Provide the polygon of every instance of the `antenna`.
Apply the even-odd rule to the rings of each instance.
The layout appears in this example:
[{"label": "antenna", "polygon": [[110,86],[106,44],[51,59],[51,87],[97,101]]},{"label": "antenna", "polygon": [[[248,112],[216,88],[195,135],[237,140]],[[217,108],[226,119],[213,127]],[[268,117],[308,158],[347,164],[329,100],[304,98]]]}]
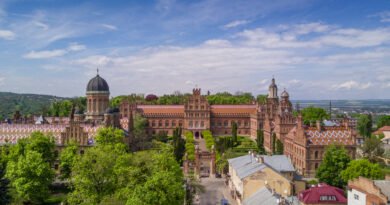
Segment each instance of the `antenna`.
[{"label": "antenna", "polygon": [[97,68],[97,75],[99,75],[99,68]]}]

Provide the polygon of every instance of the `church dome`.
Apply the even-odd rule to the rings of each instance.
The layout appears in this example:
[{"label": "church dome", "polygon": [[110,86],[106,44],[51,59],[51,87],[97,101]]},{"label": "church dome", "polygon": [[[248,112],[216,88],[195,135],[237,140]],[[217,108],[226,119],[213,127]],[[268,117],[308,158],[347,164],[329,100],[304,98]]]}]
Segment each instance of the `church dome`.
[{"label": "church dome", "polygon": [[104,92],[109,92],[109,87],[106,81],[107,80],[105,80],[97,74],[97,76],[91,79],[88,84],[87,87],[87,93]]},{"label": "church dome", "polygon": [[272,82],[269,87],[270,88],[276,88],[277,90],[277,84],[276,86],[275,80],[276,79],[272,78]]},{"label": "church dome", "polygon": [[289,96],[289,93],[285,90],[281,93],[281,97],[286,98],[290,97]]}]

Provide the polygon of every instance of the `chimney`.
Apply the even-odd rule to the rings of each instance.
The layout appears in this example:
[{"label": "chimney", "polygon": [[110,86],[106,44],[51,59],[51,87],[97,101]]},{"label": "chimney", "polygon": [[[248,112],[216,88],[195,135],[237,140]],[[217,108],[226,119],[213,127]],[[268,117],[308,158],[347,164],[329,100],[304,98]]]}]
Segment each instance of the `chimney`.
[{"label": "chimney", "polygon": [[316,126],[318,131],[321,131],[321,121],[319,120],[316,121]]}]

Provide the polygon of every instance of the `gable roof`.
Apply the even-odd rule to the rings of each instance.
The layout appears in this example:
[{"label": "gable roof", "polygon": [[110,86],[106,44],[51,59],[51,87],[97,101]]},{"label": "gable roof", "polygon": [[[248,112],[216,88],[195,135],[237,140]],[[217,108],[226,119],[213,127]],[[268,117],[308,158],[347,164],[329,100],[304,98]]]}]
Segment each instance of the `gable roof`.
[{"label": "gable roof", "polygon": [[258,191],[253,194],[248,198],[243,201],[243,205],[275,205],[279,204],[277,202],[278,198],[274,195],[271,192],[268,188],[264,187],[263,188],[258,190]]}]

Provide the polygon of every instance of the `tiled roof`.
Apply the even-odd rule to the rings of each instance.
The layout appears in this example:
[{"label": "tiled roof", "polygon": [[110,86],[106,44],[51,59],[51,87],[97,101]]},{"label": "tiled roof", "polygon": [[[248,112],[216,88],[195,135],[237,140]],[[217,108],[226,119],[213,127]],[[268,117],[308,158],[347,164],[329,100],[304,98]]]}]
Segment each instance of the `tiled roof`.
[{"label": "tiled roof", "polygon": [[316,129],[318,128],[313,128],[311,127],[304,130],[310,144],[317,145],[326,145],[335,143],[339,144],[348,145],[353,145],[355,144],[355,140],[352,136],[352,131],[344,128],[336,127],[330,127],[324,128],[321,130]]},{"label": "tiled roof", "polygon": [[300,201],[306,204],[325,204],[329,203],[334,204],[347,204],[347,200],[344,195],[344,193],[342,189],[325,184],[320,184],[318,185],[310,188],[301,192],[300,192],[298,196]]},{"label": "tiled roof", "polygon": [[374,184],[381,189],[381,192],[388,197],[388,200],[390,200],[390,181],[386,180],[374,180]]},{"label": "tiled roof", "polygon": [[144,114],[180,114],[184,113],[184,105],[138,105],[137,108],[142,110]]},{"label": "tiled roof", "polygon": [[211,105],[211,113],[222,114],[250,114],[256,112],[256,105]]},{"label": "tiled roof", "polygon": [[378,129],[378,130],[373,133],[375,134],[381,134],[385,131],[390,131],[390,126],[384,126]]},{"label": "tiled roof", "polygon": [[253,194],[248,198],[243,201],[243,205],[275,205],[279,204],[277,202],[278,198],[272,194],[270,190],[265,187],[262,187],[264,188],[258,190],[258,191]]}]

